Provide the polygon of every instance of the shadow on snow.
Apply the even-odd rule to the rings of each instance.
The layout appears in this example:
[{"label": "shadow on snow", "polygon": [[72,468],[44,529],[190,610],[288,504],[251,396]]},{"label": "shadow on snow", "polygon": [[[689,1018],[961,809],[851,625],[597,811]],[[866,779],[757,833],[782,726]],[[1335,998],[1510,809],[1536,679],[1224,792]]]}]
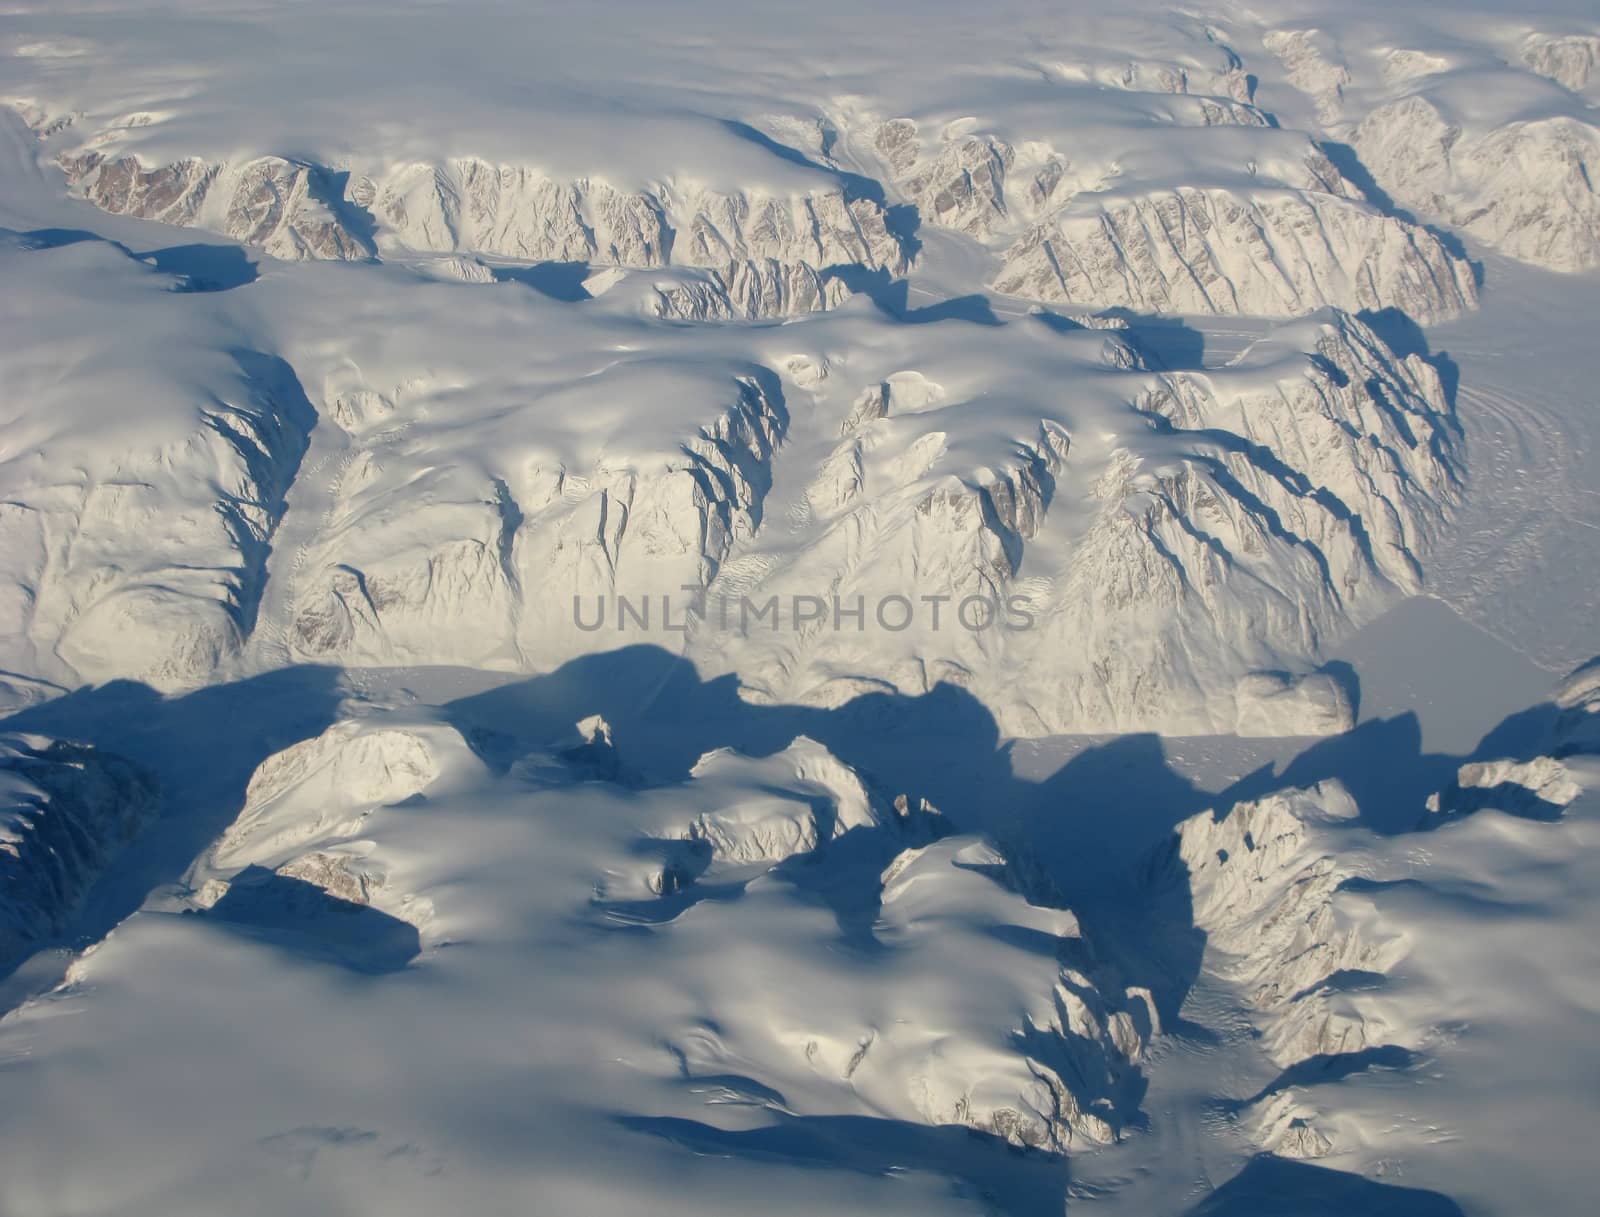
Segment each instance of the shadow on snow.
[{"label": "shadow on snow", "polygon": [[[983,831],[1039,873],[1079,918],[1090,941],[1127,984],[1149,987],[1166,1026],[1184,1032],[1179,1010],[1199,974],[1205,939],[1194,923],[1183,883],[1169,884],[1154,900],[1144,868],[1184,819],[1210,807],[1222,817],[1238,802],[1336,777],[1352,791],[1367,826],[1380,833],[1414,832],[1422,822],[1423,800],[1474,757],[1533,755],[1548,738],[1554,708],[1540,706],[1505,720],[1467,757],[1424,753],[1414,715],[1368,722],[1341,736],[1313,742],[1281,769],[1268,765],[1214,794],[1198,787],[1169,763],[1162,738],[1142,733],[1094,740],[1041,782],[1019,777],[991,714],[965,690],[942,685],[916,698],[877,692],[833,709],[746,703],[731,675],[702,681],[689,663],[659,648],[641,645],[575,659],[554,671],[447,703],[440,711],[494,771],[561,736],[587,714],[604,715],[628,768],[650,783],[682,782],[702,754],[724,746],[752,756],[771,756],[804,734],[828,748],[882,794],[932,802],[961,831]],[[346,696],[338,668],[296,667],[168,698],[127,680],[76,692],[15,714],[0,727],[81,740],[139,761],[157,774],[163,790],[163,815],[94,885],[62,945],[78,948],[100,938],[160,886],[176,881],[237,816],[253,769],[265,758],[332,725]],[[369,972],[404,967],[418,952],[413,928],[334,899],[295,880],[262,874],[204,914],[292,949],[330,952],[345,966]],[[976,1145],[964,1130],[913,1128],[890,1121],[784,1117],[766,1128],[733,1133],[686,1121],[635,1121],[629,1126],[713,1153],[822,1159],[859,1170],[925,1162],[949,1175],[950,1145]],[[1457,1213],[1447,1198],[1274,1159],[1257,1159],[1192,1212],[1195,1217],[1263,1211],[1294,1196],[1295,1212]],[[1059,1211],[1066,1171],[1037,1177],[992,1146],[982,1155],[960,1154],[965,1183],[1003,1212]],[[1295,1067],[1320,1076],[1339,1077],[1371,1067],[1405,1068],[1409,1061],[1377,1053]],[[870,946],[872,908],[837,908],[842,945]],[[684,859],[685,882],[671,899],[738,899],[738,889],[691,895],[696,859]],[[1056,1161],[1032,1152],[1026,1161]]]}]

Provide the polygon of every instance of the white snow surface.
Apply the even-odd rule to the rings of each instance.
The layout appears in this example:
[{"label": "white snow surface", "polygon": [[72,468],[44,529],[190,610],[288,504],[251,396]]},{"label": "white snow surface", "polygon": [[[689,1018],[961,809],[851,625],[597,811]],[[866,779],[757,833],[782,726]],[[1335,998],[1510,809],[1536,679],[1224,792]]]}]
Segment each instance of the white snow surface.
[{"label": "white snow surface", "polygon": [[[105,1105],[84,1131],[122,1180],[102,1201],[99,1169],[75,1171],[77,1203],[185,1207],[210,1178],[248,1179],[262,1212],[282,1203],[282,1184],[301,1176],[303,1205],[495,1205],[529,1187],[559,1205],[622,1212],[655,1191],[675,1143],[734,1137],[773,1114],[794,1121],[964,1125],[1019,1147],[1109,1142],[1131,1112],[1125,1088],[1153,1025],[1143,996],[1098,989],[1073,916],[1023,898],[1002,854],[979,837],[949,835],[936,813],[898,814],[821,746],[803,738],[762,760],[719,749],[693,766],[691,783],[641,788],[588,779],[558,754],[534,753],[495,778],[450,727],[410,713],[350,719],[263,762],[249,783],[242,816],[161,906],[137,914],[73,967],[62,990],[20,1012],[6,1033],[44,1037],[93,1072],[98,1049],[134,1050],[145,1085],[157,1085],[166,1065],[122,1036],[194,1035],[192,1068],[202,1074],[246,1067],[301,1081],[243,1106],[221,1087],[185,1106],[209,1131],[180,1157],[124,1158],[119,1103]],[[52,1065],[11,1076],[27,1126],[7,1120],[7,1143],[46,1153],[34,1169],[7,1169],[7,1209],[41,1203],[59,1167],[32,1133],[50,1126]],[[399,1089],[370,1089],[358,1079],[388,1055],[416,1066]],[[527,1151],[497,1166],[476,1129],[509,1120],[501,1130]],[[175,1026],[157,1011],[171,986],[209,990]],[[92,1019],[61,1024],[51,1013],[70,993],[94,994]],[[417,1037],[363,1043],[372,1017]],[[792,1203],[814,1194],[802,1179]],[[847,1189],[869,1199],[884,1186]]]},{"label": "white snow surface", "polygon": [[1127,5],[606,4],[19,1],[0,10],[0,1214],[630,1213],[1581,1214],[1593,1193],[1600,689],[1592,606],[1599,601],[1600,20],[1583,0]]}]

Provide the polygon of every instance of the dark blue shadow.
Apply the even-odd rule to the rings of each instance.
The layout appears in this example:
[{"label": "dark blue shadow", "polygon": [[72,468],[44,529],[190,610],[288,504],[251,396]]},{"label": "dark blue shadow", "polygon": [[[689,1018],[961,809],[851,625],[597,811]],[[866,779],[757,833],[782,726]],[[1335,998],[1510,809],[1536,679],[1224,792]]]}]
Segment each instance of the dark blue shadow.
[{"label": "dark blue shadow", "polygon": [[1019,1217],[1061,1213],[1065,1210],[1069,1177],[1064,1159],[1044,1151],[1015,1149],[999,1137],[960,1126],[930,1126],[895,1120],[845,1116],[799,1117],[775,1113],[770,1125],[733,1132],[693,1120],[665,1117],[622,1117],[618,1123],[632,1130],[671,1141],[697,1155],[854,1171],[877,1176],[890,1167],[947,1176],[956,1184],[958,1196],[976,1203],[982,1212]]},{"label": "dark blue shadow", "polygon": [[1356,1175],[1263,1154],[1251,1160],[1243,1170],[1186,1213],[1184,1217],[1465,1217],[1460,1206],[1443,1194],[1429,1190],[1382,1183]]},{"label": "dark blue shadow", "polygon": [[589,276],[590,268],[587,263],[550,261],[523,267],[496,267],[491,270],[496,281],[521,283],[554,300],[571,303],[593,298],[583,285]]},{"label": "dark blue shadow", "polygon": [[231,245],[189,244],[151,251],[133,256],[150,264],[163,273],[179,276],[185,281],[181,290],[205,292],[230,290],[253,282],[259,277],[256,266],[241,247]]},{"label": "dark blue shadow", "polygon": [[401,970],[420,953],[420,935],[414,926],[373,908],[334,897],[316,885],[251,865],[233,878],[227,892],[211,908],[195,915],[221,922],[275,946],[309,958],[325,960],[363,973],[383,973]]}]

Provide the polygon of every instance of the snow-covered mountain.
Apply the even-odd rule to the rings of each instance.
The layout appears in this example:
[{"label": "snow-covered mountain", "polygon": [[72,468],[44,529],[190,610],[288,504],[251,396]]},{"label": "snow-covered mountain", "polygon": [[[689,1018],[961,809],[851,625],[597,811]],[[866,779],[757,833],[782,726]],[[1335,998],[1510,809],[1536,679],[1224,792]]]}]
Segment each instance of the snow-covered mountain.
[{"label": "snow-covered mountain", "polygon": [[[1221,369],[1156,371],[1120,333],[1032,318],[930,347],[936,329],[910,331],[855,305],[799,342],[781,331],[641,330],[641,297],[621,284],[576,309],[508,284],[419,282],[411,273],[314,268],[258,284],[250,298],[170,291],[171,281],[103,242],[31,250],[22,241],[10,255],[44,283],[93,258],[144,305],[128,346],[169,349],[227,379],[166,392],[182,432],[94,465],[66,454],[95,442],[93,364],[66,373],[44,340],[22,351],[63,404],[50,421],[80,483],[71,493],[40,478],[54,448],[12,467],[14,668],[61,684],[123,675],[181,688],[240,662],[447,663],[538,671],[639,635],[733,667],[760,698],[833,705],[874,687],[915,694],[950,679],[979,691],[1013,732],[1149,727],[1233,729],[1264,695],[1296,730],[1340,730],[1349,717],[1340,692],[1320,682],[1289,697],[1254,673],[1313,668],[1324,636],[1420,585],[1426,552],[1457,493],[1449,403],[1433,368],[1416,356],[1398,357],[1359,319],[1331,311],[1274,333]],[[183,554],[181,576],[159,566],[132,585],[73,567],[107,523],[103,506],[139,495]],[[206,481],[196,506],[144,488],[172,465]],[[880,609],[890,597],[909,596],[920,620],[882,625]],[[861,603],[861,628],[832,629],[835,607]],[[1043,668],[1036,657],[1071,636],[1078,654]],[[1082,386],[1070,404],[1040,393],[1056,378]],[[241,352],[229,334],[253,330],[267,351]],[[816,624],[793,621],[799,601],[826,607]],[[325,309],[342,317],[336,333],[311,320]],[[922,597],[948,597],[944,621]]]},{"label": "snow-covered mountain", "polygon": [[1389,197],[1422,218],[1469,235],[1514,258],[1559,271],[1582,271],[1600,265],[1595,229],[1600,219],[1600,131],[1595,118],[1596,95],[1590,84],[1595,44],[1593,32],[1554,33],[1466,17],[1477,38],[1460,36],[1461,17],[1442,9],[1412,17],[1409,28],[1367,44],[1314,25],[1270,30],[1262,42],[1285,66],[1289,83],[1311,99],[1318,124],[1357,153],[1363,169]]},{"label": "snow-covered mountain", "polygon": [[1587,1213],[1595,990],[1598,558],[1592,521],[1600,448],[1592,319],[1600,308],[1600,24],[1581,0],[1222,4],[865,6],[452,4],[19,2],[0,29],[0,1214],[729,1213]]},{"label": "snow-covered mountain", "polygon": [[1453,226],[1514,257],[1560,271],[1585,270],[1600,265],[1600,194],[1593,186],[1600,169],[1600,127],[1565,116],[1506,124],[1477,136],[1464,136],[1461,127],[1448,123],[1425,97],[1414,96],[1376,109],[1361,122],[1353,139],[1363,158],[1397,199],[1425,214],[1443,217]]},{"label": "snow-covered mountain", "polygon": [[[1547,752],[1471,762],[1406,832],[1385,839],[1362,826],[1358,804],[1337,781],[1280,793],[1186,820],[1150,863],[1154,886],[1180,885],[1206,938],[1206,969],[1243,998],[1263,1051],[1282,1073],[1231,1113],[1248,1136],[1271,1152],[1289,1157],[1346,1160],[1393,1152],[1396,1138],[1440,1147],[1444,1158],[1489,1154],[1497,1169],[1521,1176],[1525,1158],[1515,1147],[1495,1149],[1488,1114],[1452,1092],[1457,1085],[1481,1094],[1500,1084],[1517,1089],[1561,1069],[1562,1054],[1575,1050],[1568,1032],[1536,1015],[1553,1039],[1539,1049],[1524,1042],[1507,976],[1521,973],[1517,907],[1530,915],[1540,901],[1574,898],[1579,906],[1540,916],[1541,934],[1583,934],[1593,886],[1566,868],[1583,865],[1593,838],[1595,673],[1590,664],[1558,685],[1550,704],[1559,714],[1529,746]],[[1380,1131],[1386,1076],[1425,1063],[1435,1079],[1406,1103],[1403,1126]],[[1559,1128],[1572,1112],[1556,1092],[1541,1103],[1540,1125]],[[1566,1203],[1568,1184],[1553,1180],[1530,1188],[1558,1205]],[[1571,963],[1589,950],[1565,941],[1534,972],[1558,958]],[[1531,994],[1564,979],[1521,977]],[[1474,940],[1469,952],[1449,944],[1457,937]],[[1509,1186],[1501,1184],[1494,1205],[1505,1205]]]},{"label": "snow-covered mountain", "polygon": [[12,235],[4,240],[6,345],[1,355],[9,409],[0,426],[0,524],[6,576],[0,588],[1,666],[26,676],[69,685],[126,676],[166,689],[192,687],[237,653],[254,626],[274,533],[316,417],[281,360],[249,347],[243,334],[205,306],[203,295],[174,293],[174,280],[100,240],[61,244]]},{"label": "snow-covered mountain", "polygon": [[431,252],[491,254],[525,261],[632,267],[686,266],[708,270],[739,315],[755,317],[814,311],[836,301],[825,276],[842,268],[904,272],[907,256],[880,202],[850,195],[824,177],[810,193],[779,196],[662,187],[622,192],[601,181],[558,182],[533,169],[466,159],[443,165],[399,165],[354,176],[267,155],[238,165],[192,159],[146,168],[135,154],[113,158],[92,147],[61,155],[71,187],[110,213],[211,230],[285,259],[357,259]]}]

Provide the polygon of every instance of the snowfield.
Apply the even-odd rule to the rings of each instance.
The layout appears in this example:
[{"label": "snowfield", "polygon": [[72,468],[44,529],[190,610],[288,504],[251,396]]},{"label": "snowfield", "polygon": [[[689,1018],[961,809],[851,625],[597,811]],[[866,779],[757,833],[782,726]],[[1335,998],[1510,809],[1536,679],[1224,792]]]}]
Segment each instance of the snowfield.
[{"label": "snowfield", "polygon": [[1600,18],[1578,1],[1203,5],[734,5],[164,3],[17,3],[0,18],[0,1211],[9,1214],[424,1213],[1580,1214],[1588,1211],[1600,979],[1596,494],[1600,494]]}]

